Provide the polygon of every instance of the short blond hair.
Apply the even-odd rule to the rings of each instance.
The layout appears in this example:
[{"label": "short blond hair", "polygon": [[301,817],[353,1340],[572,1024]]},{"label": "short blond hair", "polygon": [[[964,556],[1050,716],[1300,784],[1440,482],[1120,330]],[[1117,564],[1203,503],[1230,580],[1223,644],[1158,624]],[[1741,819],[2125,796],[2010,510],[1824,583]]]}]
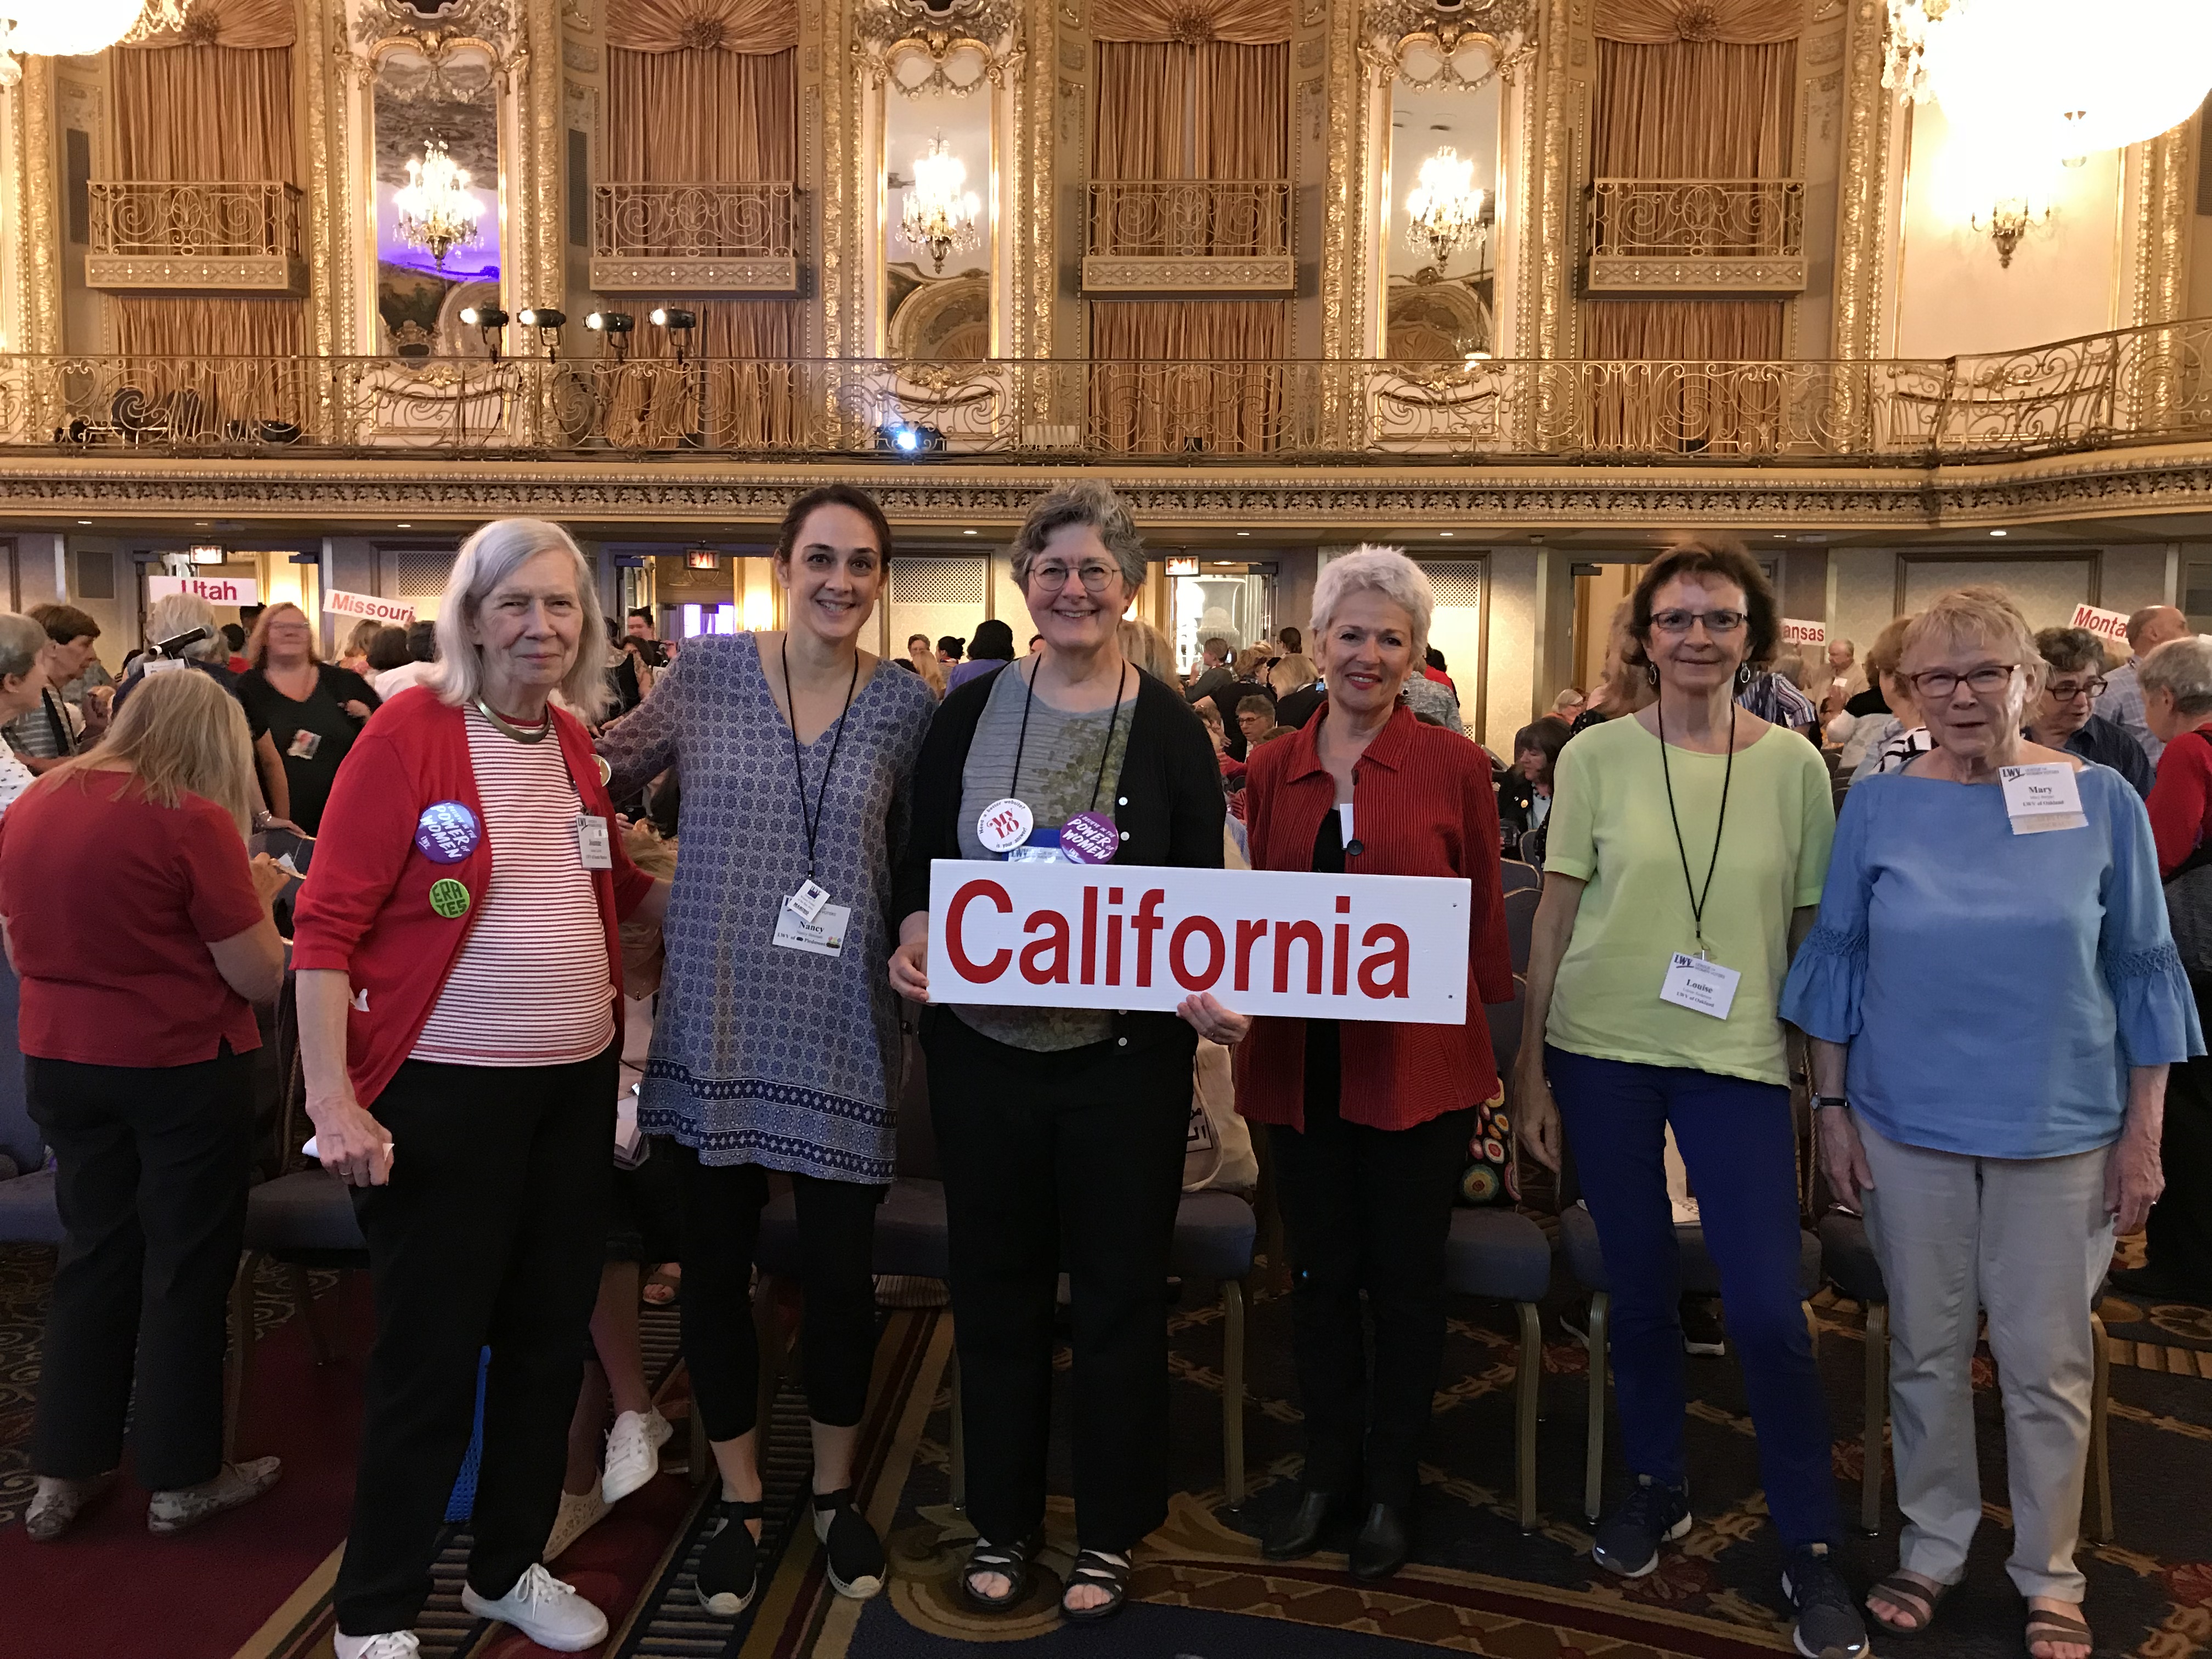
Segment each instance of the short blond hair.
[{"label": "short blond hair", "polygon": [[1118,624],[1119,644],[1124,656],[1142,672],[1170,684],[1179,684],[1180,679],[1171,644],[1159,629],[1135,618],[1123,618]]},{"label": "short blond hair", "polygon": [[266,606],[258,617],[243,653],[254,668],[266,666],[267,635],[272,620],[287,612],[298,616],[308,629],[308,658],[311,662],[319,663],[321,659],[314,637],[315,631],[313,623],[300,605],[289,601],[279,601]]},{"label": "short blond hair", "polygon": [[1904,634],[1903,657],[1909,658],[1918,650],[1962,642],[1984,642],[1996,651],[2012,653],[2021,670],[2021,678],[2031,702],[2039,695],[2047,668],[2023,614],[2006,590],[1993,585],[1977,585],[1954,589],[1937,596],[1912,622]]},{"label": "short blond hair", "polygon": [[1893,618],[1881,629],[1867,651],[1863,665],[1873,685],[1879,690],[1881,677],[1897,675],[1901,665],[1906,633],[1916,618],[1916,613],[1908,613]]},{"label": "short blond hair", "polygon": [[222,685],[204,672],[180,667],[145,677],[116,714],[108,732],[94,749],[51,770],[48,779],[76,776],[81,787],[93,772],[121,760],[138,781],[147,800],[173,809],[185,793],[199,795],[223,809],[244,838],[249,832],[256,800],[252,741],[242,707]]}]

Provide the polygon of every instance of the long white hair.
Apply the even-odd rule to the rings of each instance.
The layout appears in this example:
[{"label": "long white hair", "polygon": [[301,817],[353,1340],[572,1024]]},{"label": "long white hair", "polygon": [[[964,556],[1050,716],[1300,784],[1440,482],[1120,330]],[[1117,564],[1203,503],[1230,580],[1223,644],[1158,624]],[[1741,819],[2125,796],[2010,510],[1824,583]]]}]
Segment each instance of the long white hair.
[{"label": "long white hair", "polygon": [[447,704],[463,708],[482,694],[483,679],[482,648],[469,636],[486,599],[522,565],[547,551],[563,551],[571,558],[580,602],[580,630],[575,659],[555,693],[562,702],[586,722],[596,720],[606,706],[610,693],[605,670],[605,626],[592,568],[571,536],[559,526],[544,520],[517,518],[492,521],[462,543],[435,623],[438,658],[436,672],[427,682]]}]

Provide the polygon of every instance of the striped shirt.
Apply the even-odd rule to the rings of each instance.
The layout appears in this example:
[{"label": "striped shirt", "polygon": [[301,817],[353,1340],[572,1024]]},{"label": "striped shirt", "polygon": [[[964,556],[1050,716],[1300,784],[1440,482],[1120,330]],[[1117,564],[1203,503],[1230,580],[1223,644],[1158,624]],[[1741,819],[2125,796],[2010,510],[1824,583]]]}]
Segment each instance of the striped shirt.
[{"label": "striped shirt", "polygon": [[522,1067],[571,1063],[593,1058],[611,1041],[613,989],[608,975],[606,936],[590,872],[582,865],[576,822],[583,810],[556,740],[526,745],[506,738],[471,708],[465,712],[471,758],[494,863],[486,890],[473,896],[474,921],[410,1056],[444,1064]]}]

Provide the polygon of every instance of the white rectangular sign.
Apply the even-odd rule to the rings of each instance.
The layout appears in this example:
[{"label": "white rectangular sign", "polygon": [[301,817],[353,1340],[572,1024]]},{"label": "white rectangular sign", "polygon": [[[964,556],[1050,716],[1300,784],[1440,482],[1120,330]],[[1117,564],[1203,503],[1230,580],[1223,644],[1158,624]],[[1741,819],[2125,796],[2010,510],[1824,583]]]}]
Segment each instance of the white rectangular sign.
[{"label": "white rectangular sign", "polygon": [[223,576],[148,576],[148,599],[152,599],[179,594],[191,594],[219,605],[244,606],[259,603],[258,582],[256,579]]},{"label": "white rectangular sign", "polygon": [[415,619],[415,609],[411,603],[342,591],[332,591],[325,595],[323,608],[331,614],[374,619],[394,626],[404,626]]},{"label": "white rectangular sign", "polygon": [[2101,609],[2086,603],[2078,605],[2070,624],[2072,628],[2086,629],[2106,638],[2124,641],[2128,618],[2125,614]]},{"label": "white rectangular sign", "polygon": [[1826,644],[1825,621],[1784,618],[1781,626],[1782,641],[1786,644],[1821,646]]},{"label": "white rectangular sign", "polygon": [[1474,1012],[1468,961],[1472,884],[1464,879],[945,860],[933,861],[928,969],[932,1002],[1170,1012],[1186,997],[1204,990],[1238,1013],[1462,1024]]}]

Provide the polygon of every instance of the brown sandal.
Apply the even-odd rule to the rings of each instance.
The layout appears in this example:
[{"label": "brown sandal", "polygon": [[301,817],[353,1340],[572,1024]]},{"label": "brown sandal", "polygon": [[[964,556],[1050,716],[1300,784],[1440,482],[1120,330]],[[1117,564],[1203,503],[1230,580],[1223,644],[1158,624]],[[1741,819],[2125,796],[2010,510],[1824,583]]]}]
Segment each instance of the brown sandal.
[{"label": "brown sandal", "polygon": [[[1905,1637],[1918,1636],[1929,1627],[1938,1609],[1954,1585],[1939,1584],[1931,1589],[1900,1570],[1877,1582],[1869,1591],[1868,1611],[1876,1623],[1891,1634]],[[1876,1595],[1914,1618],[1917,1622],[1911,1625],[1898,1624],[1873,1610],[1872,1598]]]},{"label": "brown sandal", "polygon": [[2089,1626],[2080,1619],[2048,1610],[2031,1607],[2027,1612],[2024,1643],[2032,1658],[2035,1644],[2039,1641],[2052,1644],[2080,1645],[2094,1652],[2094,1638]]}]

